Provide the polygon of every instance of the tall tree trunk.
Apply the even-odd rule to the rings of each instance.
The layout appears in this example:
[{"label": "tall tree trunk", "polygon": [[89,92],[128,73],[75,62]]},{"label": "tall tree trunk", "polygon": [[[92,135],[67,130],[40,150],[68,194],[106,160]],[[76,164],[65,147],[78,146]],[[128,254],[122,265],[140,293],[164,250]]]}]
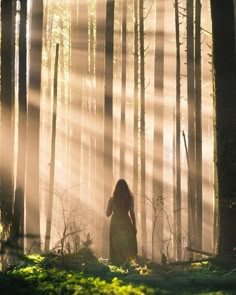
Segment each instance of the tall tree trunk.
[{"label": "tall tree trunk", "polygon": [[1,239],[4,240],[9,238],[11,224],[12,222],[12,212],[14,188],[13,176],[14,174],[13,170],[14,156],[14,128],[13,124],[14,120],[14,101],[15,95],[14,91],[15,83],[15,24],[15,1],[9,1],[1,1],[1,103],[0,116],[1,120],[0,129],[0,163],[1,167],[0,172],[0,193],[1,223],[3,227],[3,230],[1,234]]},{"label": "tall tree trunk", "polygon": [[[106,208],[107,202],[109,197],[111,193],[113,180],[113,59],[114,31],[114,8],[115,0],[107,0],[106,9],[106,20],[105,43],[105,88],[104,111],[104,180],[105,178],[104,187],[104,209]],[[103,232],[103,238],[104,246],[103,244],[104,254],[108,254],[107,238],[108,240],[108,227],[107,222],[105,222]]]},{"label": "tall tree trunk", "polygon": [[[134,104],[133,133],[134,140],[133,155],[133,193],[137,200],[138,192],[138,108],[139,110],[138,103],[138,87],[139,65],[138,61],[139,57],[138,48],[139,43],[138,40],[138,9],[137,0],[134,0],[134,99],[133,104]],[[138,218],[137,210],[138,207],[136,203],[135,210],[136,215]],[[137,222],[139,221],[137,217]]]},{"label": "tall tree trunk", "polygon": [[121,104],[121,128],[120,141],[121,139],[120,148],[120,177],[124,179],[125,163],[125,115],[126,95],[126,38],[127,22],[126,17],[127,19],[127,1],[123,0],[122,7],[122,83]]},{"label": "tall tree trunk", "polygon": [[39,144],[40,122],[40,105],[41,83],[41,72],[42,50],[42,39],[43,17],[43,0],[33,0],[32,3],[31,26],[30,39],[30,63],[29,84],[28,105],[27,138],[27,169],[26,192],[26,225],[27,245],[28,249],[33,247],[37,252],[40,248],[40,219],[39,186]]},{"label": "tall tree trunk", "polygon": [[234,4],[234,23],[235,37],[235,57],[236,55],[236,0],[233,0]]},{"label": "tall tree trunk", "polygon": [[188,110],[188,155],[189,159],[188,174],[188,240],[189,247],[193,246],[195,242],[195,171],[195,137],[194,114],[194,47],[193,24],[193,0],[187,0],[187,88]]},{"label": "tall tree trunk", "polygon": [[[96,12],[96,66],[95,70],[96,74],[96,110],[96,120],[98,128],[102,128],[103,116],[103,109],[104,91],[103,87],[104,73],[104,53],[105,31],[104,21],[105,17],[105,0],[101,1],[97,1]],[[103,138],[101,133],[97,132],[96,135],[96,195],[101,197],[97,199],[97,207],[99,210],[97,213],[97,222],[98,234],[97,232],[98,240],[98,252],[101,256],[102,252],[102,239],[101,235],[103,223],[101,221],[100,213],[105,208],[100,204],[103,204],[104,188],[103,182],[104,182],[103,176],[104,174],[104,162],[102,158],[103,150]],[[106,218],[105,215],[104,213],[104,218]]]},{"label": "tall tree trunk", "polygon": [[20,19],[19,42],[19,75],[18,79],[19,95],[19,108],[18,131],[18,143],[17,164],[16,187],[15,193],[14,214],[14,222],[13,220],[14,228],[13,239],[15,239],[15,243],[18,248],[19,246],[19,253],[23,253],[24,247],[23,239],[24,231],[24,201],[25,179],[26,155],[26,130],[27,102],[27,42],[26,38],[27,34],[27,0],[21,0],[20,3],[21,7],[20,12]]},{"label": "tall tree trunk", "polygon": [[201,72],[201,0],[196,0],[195,7],[195,117],[196,139],[196,159],[195,163],[196,175],[196,234],[197,238],[196,241],[196,245],[197,249],[202,250],[202,117],[201,119],[202,114],[201,112],[202,96],[201,98],[202,90],[201,81],[202,77]]},{"label": "tall tree trunk", "polygon": [[165,4],[164,0],[156,1],[156,20],[155,43],[155,59],[154,78],[155,76],[154,85],[154,144],[153,171],[153,176],[154,174],[153,183],[153,202],[158,202],[157,215],[157,224],[155,234],[154,242],[155,246],[154,248],[155,252],[153,255],[155,260],[160,260],[160,258],[163,253],[164,226],[163,217],[163,138],[164,116],[164,96],[163,92],[164,88],[164,20]]},{"label": "tall tree trunk", "polygon": [[179,11],[179,5],[178,0],[175,0],[175,19],[176,41],[176,123],[175,127],[176,143],[176,180],[175,184],[176,188],[175,193],[176,191],[176,196],[174,196],[174,224],[175,234],[174,238],[176,243],[176,253],[177,260],[181,260],[182,253],[182,248],[181,225],[181,149],[180,142],[181,130],[180,132],[181,124],[180,110],[181,88],[181,73],[180,50],[180,34]]},{"label": "tall tree trunk", "polygon": [[145,255],[147,255],[147,240],[146,217],[146,200],[145,196],[146,192],[146,169],[145,154],[146,156],[145,147],[145,60],[144,37],[144,4],[143,0],[139,0],[139,15],[140,37],[140,93],[140,100],[141,104],[140,108],[140,133],[141,131],[140,137],[141,147],[140,152],[141,150],[141,196],[142,200],[141,211],[141,220],[142,240],[142,247]]},{"label": "tall tree trunk", "polygon": [[213,39],[213,64],[214,90],[216,114],[216,133],[217,155],[218,192],[219,196],[219,228],[218,253],[220,256],[233,255],[236,243],[235,227],[236,215],[236,184],[235,180],[236,170],[236,118],[235,114],[236,104],[236,70],[235,47],[235,39],[233,5],[233,0],[225,2],[211,0]]}]

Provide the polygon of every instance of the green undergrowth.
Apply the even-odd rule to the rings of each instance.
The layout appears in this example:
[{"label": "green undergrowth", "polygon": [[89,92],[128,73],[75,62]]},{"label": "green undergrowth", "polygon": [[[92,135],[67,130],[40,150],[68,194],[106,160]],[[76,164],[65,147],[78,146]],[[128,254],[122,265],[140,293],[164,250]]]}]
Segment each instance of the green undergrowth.
[{"label": "green undergrowth", "polygon": [[0,273],[0,295],[23,294],[46,294],[50,295],[59,294],[134,294],[158,294],[162,295],[175,294],[217,295],[236,294],[236,269],[234,268],[225,270],[207,261],[180,265],[170,265],[162,266],[140,258],[136,262],[132,261],[128,261],[121,267],[117,267],[113,265],[105,265],[98,260],[89,248],[83,248],[79,253],[75,254],[57,255],[52,253],[46,256],[34,255],[27,256],[17,265],[5,273]]}]

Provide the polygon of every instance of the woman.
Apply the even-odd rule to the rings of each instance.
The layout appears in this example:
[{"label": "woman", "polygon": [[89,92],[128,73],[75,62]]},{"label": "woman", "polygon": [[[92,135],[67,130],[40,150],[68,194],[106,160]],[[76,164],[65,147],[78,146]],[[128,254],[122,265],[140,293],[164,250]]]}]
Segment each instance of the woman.
[{"label": "woman", "polygon": [[112,263],[116,265],[120,265],[125,262],[129,258],[135,258],[137,255],[137,245],[136,232],[137,234],[136,226],[134,208],[134,200],[131,192],[125,180],[120,178],[117,183],[114,190],[112,197],[109,199],[107,207],[106,214],[108,217],[112,215],[110,225],[110,259]]}]

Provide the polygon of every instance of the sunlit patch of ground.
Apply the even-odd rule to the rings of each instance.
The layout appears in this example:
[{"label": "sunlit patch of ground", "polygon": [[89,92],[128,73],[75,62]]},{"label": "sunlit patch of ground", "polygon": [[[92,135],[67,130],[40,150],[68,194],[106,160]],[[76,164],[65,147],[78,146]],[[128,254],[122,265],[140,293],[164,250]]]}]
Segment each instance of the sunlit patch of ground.
[{"label": "sunlit patch of ground", "polygon": [[116,267],[112,265],[105,265],[97,260],[93,253],[86,249],[78,255],[76,254],[71,254],[63,256],[51,254],[44,257],[37,255],[32,255],[28,256],[19,264],[4,274],[0,272],[0,294],[103,294],[135,294],[139,295],[158,294],[179,294],[218,295],[235,294],[236,286],[236,268],[231,268],[226,270],[207,261],[196,263],[191,263],[176,265],[168,265],[162,266],[146,260],[139,259],[140,263],[130,261],[124,264],[123,267]]}]

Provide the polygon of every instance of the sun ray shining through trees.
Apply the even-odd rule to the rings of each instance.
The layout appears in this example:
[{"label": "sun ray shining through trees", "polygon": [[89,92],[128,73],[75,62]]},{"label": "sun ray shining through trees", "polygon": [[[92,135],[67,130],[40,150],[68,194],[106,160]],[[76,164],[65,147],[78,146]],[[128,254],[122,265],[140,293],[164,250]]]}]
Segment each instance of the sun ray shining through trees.
[{"label": "sun ray shining through trees", "polygon": [[[217,13],[216,2],[174,0],[79,0],[73,1],[37,0],[5,1],[1,0],[1,82],[0,111],[0,225],[1,240],[6,242],[10,238],[23,252],[47,251],[60,245],[66,253],[76,251],[78,244],[89,240],[97,257],[109,258],[109,220],[105,215],[107,203],[119,178],[126,179],[133,194],[137,227],[138,253],[160,263],[163,259],[169,262],[201,257],[201,251],[216,253],[217,232],[220,232],[219,249],[224,252],[226,247],[222,239],[227,238],[231,248],[233,241],[225,233],[229,220],[218,224],[218,213],[223,216],[228,212],[222,204],[231,200],[234,185],[229,192],[220,181],[219,166],[227,173],[234,171],[230,164],[230,157],[221,158],[225,145],[233,146],[233,131],[228,130],[231,123],[221,117],[220,108],[232,106],[214,97],[221,96],[224,89],[233,85],[219,86],[222,75],[226,75],[226,70],[219,61],[221,36],[216,22],[223,20]],[[231,58],[226,59],[230,64],[236,46],[229,43]],[[59,47],[58,67],[54,68],[57,43]],[[220,132],[225,132],[221,124],[227,124],[226,143]],[[232,64],[231,82],[235,69]],[[235,25],[235,20],[231,14],[231,23]],[[54,74],[58,78],[56,86],[54,82]],[[1,262],[3,267],[5,259],[2,254]],[[52,178],[52,165],[56,170]],[[225,159],[229,165],[227,169],[224,165]],[[55,122],[55,99],[57,106]],[[215,188],[219,185],[219,196]],[[215,65],[212,74],[212,61]],[[211,31],[213,19],[213,37]],[[228,33],[235,34],[233,29]],[[53,133],[54,141],[50,141]]]}]

